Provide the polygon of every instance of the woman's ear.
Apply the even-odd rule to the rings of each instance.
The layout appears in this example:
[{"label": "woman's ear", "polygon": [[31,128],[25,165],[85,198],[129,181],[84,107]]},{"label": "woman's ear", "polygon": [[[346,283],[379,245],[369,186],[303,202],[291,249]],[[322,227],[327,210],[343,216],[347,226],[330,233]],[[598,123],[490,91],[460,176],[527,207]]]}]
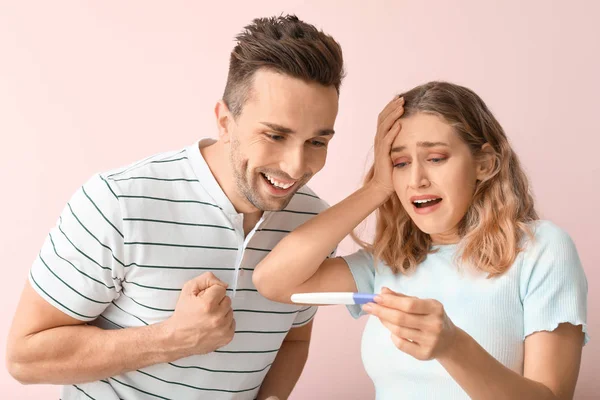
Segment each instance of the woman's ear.
[{"label": "woman's ear", "polygon": [[481,148],[480,154],[477,158],[476,173],[476,178],[480,181],[484,180],[490,176],[494,170],[495,166],[495,160],[496,158],[495,153],[492,147],[489,143],[485,143]]},{"label": "woman's ear", "polygon": [[233,116],[224,101],[220,99],[215,106],[215,111],[214,109],[218,129],[219,139],[224,143],[229,143],[231,140],[231,125],[234,121]]}]

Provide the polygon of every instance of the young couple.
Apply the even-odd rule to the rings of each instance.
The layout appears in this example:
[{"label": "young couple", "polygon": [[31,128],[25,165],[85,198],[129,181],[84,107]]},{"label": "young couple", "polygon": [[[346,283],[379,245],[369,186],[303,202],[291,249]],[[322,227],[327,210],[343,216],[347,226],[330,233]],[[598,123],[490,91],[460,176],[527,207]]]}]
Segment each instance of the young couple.
[{"label": "young couple", "polygon": [[[361,188],[330,209],[306,184],[324,165],[334,130],[343,71],[342,49],[332,37],[293,16],[257,19],[238,36],[223,97],[214,108],[219,139],[203,139],[179,151],[159,154],[128,166],[94,176],[76,192],[63,211],[32,266],[10,332],[6,362],[11,374],[21,382],[63,384],[61,399],[283,399],[289,396],[305,364],[316,307],[291,304],[290,295],[299,292],[364,292],[378,294],[373,303],[348,307],[353,316],[368,315],[362,350],[366,370],[374,383],[378,399],[491,399],[572,399],[586,336],[587,281],[572,240],[552,222],[539,220],[526,176],[502,128],[480,97],[466,87],[444,82],[427,83],[402,93],[385,106],[376,123],[374,164]],[[339,258],[332,255],[338,243],[373,212],[377,213],[376,235],[356,253]]]}]

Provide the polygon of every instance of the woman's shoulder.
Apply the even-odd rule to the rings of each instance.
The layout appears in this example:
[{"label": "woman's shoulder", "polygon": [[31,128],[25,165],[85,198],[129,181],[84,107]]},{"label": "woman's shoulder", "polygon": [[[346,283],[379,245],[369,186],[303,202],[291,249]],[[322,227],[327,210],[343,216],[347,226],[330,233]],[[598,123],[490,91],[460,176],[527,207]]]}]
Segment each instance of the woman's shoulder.
[{"label": "woman's shoulder", "polygon": [[571,237],[567,231],[551,221],[547,220],[536,220],[529,224],[533,238],[533,240],[529,240],[526,237],[526,245],[524,251],[528,252],[549,251],[558,250],[565,247],[575,247],[574,243]]},{"label": "woman's shoulder", "polygon": [[582,272],[582,266],[575,243],[567,231],[550,221],[546,220],[541,220],[530,223],[530,227],[534,238],[527,238],[523,248],[523,258],[524,276],[554,274],[560,273],[569,274]]}]

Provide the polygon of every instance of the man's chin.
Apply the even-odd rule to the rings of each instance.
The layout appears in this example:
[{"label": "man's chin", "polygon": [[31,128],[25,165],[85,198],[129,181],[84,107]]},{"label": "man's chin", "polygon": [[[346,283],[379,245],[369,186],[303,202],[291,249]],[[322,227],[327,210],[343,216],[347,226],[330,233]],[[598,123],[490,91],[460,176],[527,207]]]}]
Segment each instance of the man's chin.
[{"label": "man's chin", "polygon": [[261,199],[260,209],[263,211],[280,211],[286,208],[288,204],[289,204],[294,193],[291,193],[288,197],[284,198],[278,198],[277,200],[271,199],[269,200]]},{"label": "man's chin", "polygon": [[267,193],[261,192],[259,197],[257,196],[259,200],[258,204],[253,205],[262,211],[280,211],[284,209],[290,202],[296,192],[296,189],[284,197],[279,197],[273,196]]},{"label": "man's chin", "polygon": [[254,188],[252,197],[259,201],[253,202],[255,207],[263,211],[281,211],[287,206],[300,187],[302,187],[305,183],[298,182],[294,187],[291,187],[289,193],[281,194],[277,194],[270,190],[263,178],[259,178],[263,181],[256,182],[259,184]]}]

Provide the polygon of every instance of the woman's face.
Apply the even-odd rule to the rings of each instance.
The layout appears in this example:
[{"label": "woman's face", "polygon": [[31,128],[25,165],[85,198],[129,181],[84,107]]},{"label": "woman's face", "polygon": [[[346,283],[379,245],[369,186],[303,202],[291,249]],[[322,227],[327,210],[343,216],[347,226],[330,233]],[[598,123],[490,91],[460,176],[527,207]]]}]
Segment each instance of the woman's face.
[{"label": "woman's face", "polygon": [[392,146],[391,157],[394,165],[393,180],[395,191],[402,205],[419,229],[431,236],[433,243],[438,244],[456,243],[459,239],[457,227],[467,212],[472,200],[477,181],[483,173],[468,147],[450,125],[437,115],[418,113],[401,119],[402,127]]}]

